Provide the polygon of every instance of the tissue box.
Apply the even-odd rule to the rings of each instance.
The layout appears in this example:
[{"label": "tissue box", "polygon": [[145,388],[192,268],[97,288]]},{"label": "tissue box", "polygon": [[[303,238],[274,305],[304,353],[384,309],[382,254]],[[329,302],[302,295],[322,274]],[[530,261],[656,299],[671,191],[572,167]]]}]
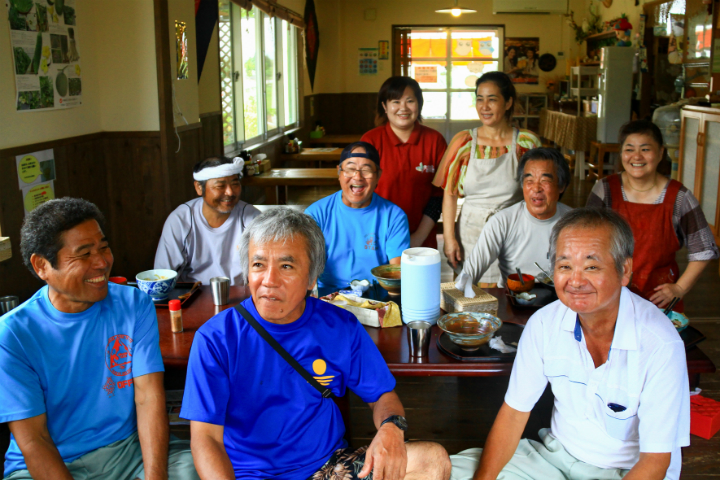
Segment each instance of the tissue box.
[{"label": "tissue box", "polygon": [[454,282],[441,283],[441,292],[440,305],[441,309],[448,313],[459,312],[473,312],[488,313],[497,316],[498,304],[497,298],[491,295],[475,285],[472,286],[475,293],[475,298],[466,298],[462,292],[456,288]]},{"label": "tissue box", "polygon": [[270,171],[272,168],[271,163],[269,159],[263,159],[261,165],[261,172],[264,173]]},{"label": "tissue box", "polygon": [[691,424],[690,433],[705,439],[709,439],[720,430],[720,402],[698,395],[690,396],[691,408]]},{"label": "tissue box", "polygon": [[10,259],[12,256],[10,237],[0,237],[0,262]]}]

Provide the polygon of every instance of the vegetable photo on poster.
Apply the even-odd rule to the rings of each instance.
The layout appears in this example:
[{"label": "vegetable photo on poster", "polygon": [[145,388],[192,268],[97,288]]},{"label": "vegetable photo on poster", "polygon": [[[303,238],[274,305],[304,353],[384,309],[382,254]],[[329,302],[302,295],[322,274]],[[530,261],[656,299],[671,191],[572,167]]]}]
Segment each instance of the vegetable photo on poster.
[{"label": "vegetable photo on poster", "polygon": [[9,66],[13,69],[16,91],[16,111],[23,112],[74,107],[82,104],[82,86],[80,62],[81,57],[78,48],[76,18],[76,0],[4,0],[8,15],[12,53],[12,62],[2,63],[2,68]]},{"label": "vegetable photo on poster", "polygon": [[538,84],[540,71],[539,64],[539,38],[535,37],[506,37],[504,44],[504,71],[511,79],[513,83],[520,84]]}]

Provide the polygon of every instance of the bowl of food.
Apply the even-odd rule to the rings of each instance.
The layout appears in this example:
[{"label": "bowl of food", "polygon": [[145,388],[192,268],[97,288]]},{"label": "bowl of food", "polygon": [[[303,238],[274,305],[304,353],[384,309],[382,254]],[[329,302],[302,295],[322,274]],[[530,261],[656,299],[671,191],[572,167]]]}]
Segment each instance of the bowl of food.
[{"label": "bowl of food", "polygon": [[677,330],[679,332],[683,331],[689,324],[689,319],[683,313],[672,311],[666,316],[670,319]]},{"label": "bowl of food", "polygon": [[497,330],[502,326],[502,321],[497,317],[486,313],[472,312],[459,312],[443,315],[437,322],[438,327],[448,335],[452,342],[456,344],[462,349],[466,351],[473,351],[489,341]]},{"label": "bowl of food", "polygon": [[537,297],[537,295],[533,293],[527,292],[522,292],[514,295],[514,297],[516,302],[521,305],[532,305]]},{"label": "bowl of food", "polygon": [[388,291],[389,294],[394,295],[399,295],[401,290],[401,266],[399,265],[387,264],[376,267],[371,270],[371,274],[376,278],[381,287]]},{"label": "bowl of food", "polygon": [[177,278],[177,272],[169,269],[155,269],[137,273],[136,278],[138,288],[149,295],[153,301],[163,300],[167,298],[170,291],[174,288]]},{"label": "bowl of food", "polygon": [[509,290],[516,293],[529,292],[534,286],[534,282],[535,278],[531,275],[527,274],[522,274],[524,285],[520,280],[520,278],[517,273],[508,275],[506,280],[506,284]]}]

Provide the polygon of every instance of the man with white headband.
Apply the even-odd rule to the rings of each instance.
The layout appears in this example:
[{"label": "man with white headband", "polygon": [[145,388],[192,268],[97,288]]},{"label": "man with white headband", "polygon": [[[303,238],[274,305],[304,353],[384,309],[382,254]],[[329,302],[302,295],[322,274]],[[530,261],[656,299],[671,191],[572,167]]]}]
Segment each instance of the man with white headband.
[{"label": "man with white headband", "polygon": [[242,269],[238,254],[238,247],[242,233],[249,224],[260,212],[253,206],[240,200],[242,171],[244,164],[242,158],[211,157],[196,164],[193,170],[194,186],[199,197],[182,204],[171,213],[165,223],[156,254],[154,268],[170,269],[178,272],[178,281],[185,282],[200,281],[207,285],[212,277],[222,276],[229,278],[232,285],[242,284]]}]

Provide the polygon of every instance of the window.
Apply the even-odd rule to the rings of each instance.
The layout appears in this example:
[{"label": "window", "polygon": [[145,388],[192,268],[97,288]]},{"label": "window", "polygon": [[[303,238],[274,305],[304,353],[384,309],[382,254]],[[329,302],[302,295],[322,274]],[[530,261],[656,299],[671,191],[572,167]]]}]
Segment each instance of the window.
[{"label": "window", "polygon": [[265,140],[269,137],[298,126],[297,29],[284,20],[271,17],[255,7],[251,10],[245,10],[228,0],[219,0],[220,21],[219,25],[221,85],[224,143],[226,151],[233,151]]},{"label": "window", "polygon": [[450,138],[458,131],[467,127],[468,121],[477,124],[478,118],[475,106],[475,81],[484,73],[499,70],[503,40],[503,27],[462,27],[394,27],[396,47],[400,49],[399,55],[394,55],[394,62],[399,62],[393,69],[400,74],[409,76],[418,81],[423,91],[424,103],[422,113],[426,123]]}]

